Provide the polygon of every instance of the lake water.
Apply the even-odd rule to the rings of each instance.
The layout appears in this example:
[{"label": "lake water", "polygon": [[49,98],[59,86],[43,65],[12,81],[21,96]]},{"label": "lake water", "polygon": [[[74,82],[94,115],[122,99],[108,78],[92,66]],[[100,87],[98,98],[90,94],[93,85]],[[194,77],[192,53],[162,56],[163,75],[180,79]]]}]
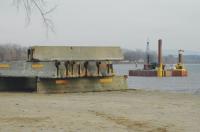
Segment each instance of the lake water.
[{"label": "lake water", "polygon": [[[155,77],[133,77],[129,76],[128,79],[128,87],[131,88],[137,89],[156,90],[163,90],[167,91],[192,93],[196,94],[200,94],[200,64],[187,64],[189,65],[185,65],[188,70],[189,74],[188,77],[165,77],[161,78]],[[135,64],[116,64],[114,66],[116,74],[121,75],[128,75],[128,70],[131,70],[136,69]],[[142,68],[142,65],[140,65],[136,68]]]}]

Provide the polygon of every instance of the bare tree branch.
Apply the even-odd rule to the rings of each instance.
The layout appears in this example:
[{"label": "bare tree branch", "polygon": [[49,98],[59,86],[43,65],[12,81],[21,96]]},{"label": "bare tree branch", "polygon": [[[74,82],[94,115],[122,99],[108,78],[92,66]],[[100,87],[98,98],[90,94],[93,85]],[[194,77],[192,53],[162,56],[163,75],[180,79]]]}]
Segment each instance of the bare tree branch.
[{"label": "bare tree branch", "polygon": [[39,12],[43,21],[44,27],[45,25],[47,32],[47,36],[49,31],[49,30],[53,32],[54,32],[54,24],[53,22],[48,15],[53,12],[56,8],[58,6],[54,6],[54,7],[49,9],[46,5],[47,5],[47,1],[45,0],[13,0],[14,5],[19,9],[22,5],[24,7],[26,14],[27,24],[30,24],[31,19],[31,15],[33,8],[36,8]]}]

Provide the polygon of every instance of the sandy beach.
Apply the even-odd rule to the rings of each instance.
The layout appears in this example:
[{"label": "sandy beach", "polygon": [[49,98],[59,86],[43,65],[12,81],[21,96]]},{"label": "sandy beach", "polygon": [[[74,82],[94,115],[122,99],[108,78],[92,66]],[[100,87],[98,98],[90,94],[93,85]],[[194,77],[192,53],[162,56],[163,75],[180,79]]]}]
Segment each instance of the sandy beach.
[{"label": "sandy beach", "polygon": [[132,90],[130,91],[125,91],[85,93],[52,94],[22,93],[0,93],[0,132],[39,132],[37,131],[46,132],[57,132],[74,131],[109,132],[152,132],[200,132],[200,96],[196,95],[180,93],[173,93],[153,91]]}]

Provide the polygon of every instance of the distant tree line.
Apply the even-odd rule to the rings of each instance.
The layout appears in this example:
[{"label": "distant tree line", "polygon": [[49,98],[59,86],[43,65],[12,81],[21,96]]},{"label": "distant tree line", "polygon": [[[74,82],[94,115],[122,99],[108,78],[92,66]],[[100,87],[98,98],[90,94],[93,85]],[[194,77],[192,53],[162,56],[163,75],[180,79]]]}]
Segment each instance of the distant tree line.
[{"label": "distant tree line", "polygon": [[185,63],[196,64],[200,64],[200,55],[187,55],[183,57],[185,62]]},{"label": "distant tree line", "polygon": [[[18,44],[6,43],[8,44],[0,44],[0,61],[5,61],[26,60],[27,58],[27,51],[28,47],[22,46]],[[145,63],[146,61],[147,56],[146,52],[138,49],[136,50],[131,50],[123,49],[124,59],[127,61],[135,63],[135,62],[140,63]],[[187,63],[200,64],[200,56],[196,55],[186,55],[182,58],[184,58],[184,63]],[[163,62],[166,64],[173,64],[177,63],[177,56],[172,55],[168,55],[163,57]],[[157,62],[157,53],[153,51],[152,51],[149,53],[150,57],[150,62]]]},{"label": "distant tree line", "polygon": [[[147,53],[139,49],[133,50],[129,50],[125,49],[123,50],[124,58],[124,59],[132,62],[137,62],[142,63],[142,62],[144,63],[146,61],[147,57]],[[150,63],[151,62],[156,62],[156,58],[157,58],[156,52],[151,51],[149,54]]]},{"label": "distant tree line", "polygon": [[7,43],[9,44],[0,44],[0,61],[4,61],[17,60],[25,60],[27,56],[26,51],[27,53],[27,47],[24,47],[17,44],[13,44]]},{"label": "distant tree line", "polygon": [[[130,61],[128,62],[139,63],[145,63],[146,61],[147,55],[145,51],[139,50],[130,50],[124,49],[123,51],[125,60]],[[184,63],[191,64],[200,64],[200,56],[198,55],[184,55],[183,58]],[[163,63],[166,64],[176,64],[178,60],[178,57],[173,55],[166,55],[168,56],[163,56]],[[157,62],[157,53],[153,51],[152,51],[149,53],[150,57],[150,62]]]}]

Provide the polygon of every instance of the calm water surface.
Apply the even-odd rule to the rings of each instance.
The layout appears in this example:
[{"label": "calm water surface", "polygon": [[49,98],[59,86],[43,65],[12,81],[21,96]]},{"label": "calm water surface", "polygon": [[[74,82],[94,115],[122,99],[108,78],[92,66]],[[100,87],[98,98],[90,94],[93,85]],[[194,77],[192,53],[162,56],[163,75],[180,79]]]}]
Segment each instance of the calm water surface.
[{"label": "calm water surface", "polygon": [[[200,64],[189,64],[184,66],[188,69],[189,75],[188,77],[166,77],[162,78],[152,77],[128,77],[128,87],[131,88],[139,89],[154,90],[161,90],[179,92],[188,92],[196,94],[200,94]],[[136,69],[135,64],[116,64],[118,65],[114,65],[115,70],[118,75],[128,75],[128,70],[135,69]],[[140,65],[136,68],[140,68],[143,66],[141,65]]]}]

